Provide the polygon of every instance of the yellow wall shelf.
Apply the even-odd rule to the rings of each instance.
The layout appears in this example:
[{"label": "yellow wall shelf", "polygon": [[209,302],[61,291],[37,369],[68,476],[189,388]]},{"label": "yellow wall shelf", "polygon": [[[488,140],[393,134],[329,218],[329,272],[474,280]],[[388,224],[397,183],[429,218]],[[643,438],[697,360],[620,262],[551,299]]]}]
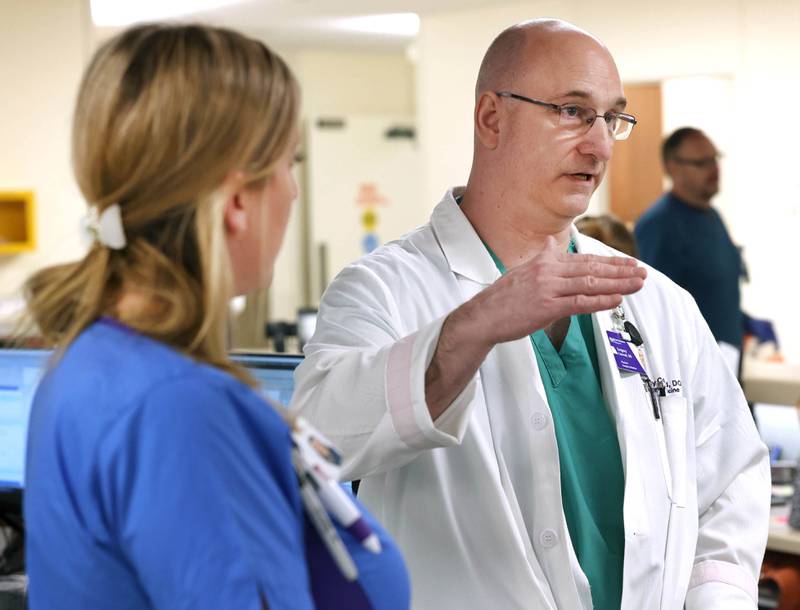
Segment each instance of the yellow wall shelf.
[{"label": "yellow wall shelf", "polygon": [[0,191],[0,254],[15,254],[35,250],[34,192],[30,191],[18,191],[14,192]]}]

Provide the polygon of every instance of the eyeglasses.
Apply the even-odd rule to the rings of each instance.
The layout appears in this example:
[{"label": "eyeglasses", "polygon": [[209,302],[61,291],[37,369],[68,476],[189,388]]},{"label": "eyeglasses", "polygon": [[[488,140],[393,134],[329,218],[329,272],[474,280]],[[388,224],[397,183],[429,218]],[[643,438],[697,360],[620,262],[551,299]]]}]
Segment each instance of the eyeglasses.
[{"label": "eyeglasses", "polygon": [[598,117],[602,116],[610,135],[616,140],[623,140],[627,139],[637,121],[633,115],[610,110],[599,116],[596,110],[571,103],[559,105],[530,98],[514,93],[506,91],[496,92],[498,96],[510,98],[541,106],[558,112],[560,126],[577,134],[587,133]]},{"label": "eyeglasses", "polygon": [[712,156],[695,159],[690,159],[678,157],[672,157],[670,160],[680,164],[689,165],[699,169],[709,169],[718,165],[719,161],[723,156],[720,152]]}]

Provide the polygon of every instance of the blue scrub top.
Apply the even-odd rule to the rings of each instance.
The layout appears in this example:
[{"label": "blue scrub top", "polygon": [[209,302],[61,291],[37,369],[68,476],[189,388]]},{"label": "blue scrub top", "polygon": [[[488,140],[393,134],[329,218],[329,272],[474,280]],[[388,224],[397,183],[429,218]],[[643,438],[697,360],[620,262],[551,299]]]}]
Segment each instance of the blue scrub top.
[{"label": "blue scrub top", "polygon": [[641,259],[666,275],[692,295],[717,341],[723,341],[740,348],[743,337],[743,320],[740,308],[740,281],[745,272],[740,251],[733,243],[719,214],[714,208],[704,209],[695,208],[671,193],[667,193],[642,215],[635,225],[634,233]]},{"label": "blue scrub top", "polygon": [[271,610],[340,609],[408,609],[410,596],[406,570],[396,546],[370,515],[365,515],[382,542],[383,552],[373,555],[344,530],[337,527],[360,572],[357,582],[345,582],[304,512],[290,455],[290,431],[280,415],[247,386],[218,369],[194,362],[166,346],[103,319],[85,330],[46,376],[36,393],[30,419],[25,492],[26,550],[30,610],[63,610],[241,609],[262,610],[261,595]]}]

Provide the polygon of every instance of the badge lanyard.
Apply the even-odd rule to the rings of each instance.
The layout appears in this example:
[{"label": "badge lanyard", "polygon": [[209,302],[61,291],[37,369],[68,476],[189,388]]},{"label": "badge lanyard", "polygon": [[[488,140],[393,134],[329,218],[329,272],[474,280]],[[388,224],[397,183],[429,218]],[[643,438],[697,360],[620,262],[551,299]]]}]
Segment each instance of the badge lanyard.
[{"label": "badge lanyard", "polygon": [[608,340],[614,352],[614,356],[619,370],[638,374],[642,381],[645,391],[649,396],[652,407],[660,455],[668,493],[672,495],[672,476],[666,444],[664,422],[661,416],[660,398],[666,395],[666,385],[662,379],[652,381],[647,372],[644,345],[641,335],[632,322],[626,320],[624,310],[621,305],[612,311],[613,331],[607,331]]},{"label": "badge lanyard", "polygon": [[650,398],[654,417],[657,421],[661,418],[660,407],[660,398],[666,395],[665,383],[660,379],[656,381],[651,380],[647,372],[644,346],[644,342],[637,328],[626,318],[623,307],[619,305],[612,312],[613,331],[607,331],[608,340],[614,352],[614,357],[619,370],[638,374],[642,380],[645,390]]}]

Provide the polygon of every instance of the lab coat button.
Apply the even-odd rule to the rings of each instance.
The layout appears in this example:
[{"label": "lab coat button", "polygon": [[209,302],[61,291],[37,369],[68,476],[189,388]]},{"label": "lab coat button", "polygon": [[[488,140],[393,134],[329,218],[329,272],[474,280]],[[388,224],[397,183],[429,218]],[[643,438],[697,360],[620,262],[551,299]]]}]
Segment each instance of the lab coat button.
[{"label": "lab coat button", "polygon": [[548,418],[546,414],[542,412],[536,412],[532,415],[531,419],[533,427],[537,430],[541,430],[545,428],[548,424]]},{"label": "lab coat button", "polygon": [[541,545],[546,548],[551,548],[558,543],[558,538],[557,534],[554,530],[550,529],[546,529],[541,532],[540,537],[539,537]]}]

